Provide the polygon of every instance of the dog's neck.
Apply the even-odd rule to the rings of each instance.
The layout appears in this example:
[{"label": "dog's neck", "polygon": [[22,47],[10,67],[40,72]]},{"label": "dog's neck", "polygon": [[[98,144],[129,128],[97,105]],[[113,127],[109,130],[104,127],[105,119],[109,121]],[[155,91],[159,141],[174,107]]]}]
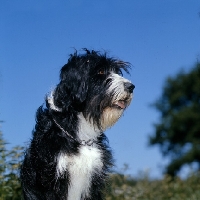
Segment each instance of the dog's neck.
[{"label": "dog's neck", "polygon": [[99,130],[97,126],[96,126],[91,122],[84,117],[82,113],[81,112],[78,116],[79,120],[79,125],[78,136],[80,140],[86,140],[84,141],[92,140],[96,140],[98,136],[103,132]]},{"label": "dog's neck", "polygon": [[[78,138],[78,142],[79,141],[82,143],[86,141],[86,142],[92,140],[92,141],[96,141],[98,136],[100,136],[102,132],[102,130],[98,130],[100,129],[89,120],[84,117],[82,113],[79,113],[78,116],[79,129],[77,134]],[[48,99],[47,99],[51,109],[57,112],[62,112],[62,109],[59,108],[55,106],[54,102],[54,98],[53,97],[54,91],[52,91],[48,97]],[[69,136],[67,132],[54,120],[54,121],[60,129],[64,132]],[[72,137],[71,135],[70,137]],[[76,140],[75,138],[74,140]]]}]

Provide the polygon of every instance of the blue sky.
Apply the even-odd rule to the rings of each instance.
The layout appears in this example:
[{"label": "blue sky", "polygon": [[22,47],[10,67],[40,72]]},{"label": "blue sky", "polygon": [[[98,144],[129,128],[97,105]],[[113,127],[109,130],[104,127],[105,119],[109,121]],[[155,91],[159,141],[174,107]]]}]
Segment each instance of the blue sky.
[{"label": "blue sky", "polygon": [[20,1],[1,1],[0,14],[0,119],[4,120],[1,129],[10,146],[19,145],[27,145],[31,137],[31,132],[34,126],[35,114],[36,109],[44,102],[44,97],[58,82],[59,69],[67,62],[69,54],[73,52],[75,47],[78,51],[83,48],[108,51],[110,55],[132,63],[131,76],[124,75],[136,85],[134,96],[131,106],[127,109],[122,119],[113,127],[106,132],[113,150],[117,167],[121,168],[125,162],[130,165],[128,173],[137,175],[138,171],[150,169],[151,176],[160,176],[162,172],[162,167],[168,161],[163,159],[158,147],[148,147],[148,137],[153,131],[153,123],[157,122],[160,114],[149,106],[153,102],[160,97],[165,78],[170,75],[174,75],[181,69],[189,70],[197,60],[200,60],[200,0],[194,0],[190,1],[184,0],[108,0],[95,1],[89,0],[78,0],[54,1],[50,0],[36,1],[18,0]]}]

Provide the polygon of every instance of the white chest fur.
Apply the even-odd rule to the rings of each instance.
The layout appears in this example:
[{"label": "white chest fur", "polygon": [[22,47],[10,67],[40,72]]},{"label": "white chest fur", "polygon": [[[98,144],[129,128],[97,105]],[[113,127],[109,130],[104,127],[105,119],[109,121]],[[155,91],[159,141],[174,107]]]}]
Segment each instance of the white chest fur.
[{"label": "white chest fur", "polygon": [[[101,151],[96,144],[91,145],[93,146],[82,145],[79,149],[79,153],[75,155],[69,155],[62,153],[59,154],[57,162],[57,175],[58,177],[63,175],[66,171],[66,169],[69,173],[70,179],[70,184],[68,190],[68,195],[67,200],[80,200],[82,195],[83,199],[85,197],[89,197],[92,175],[95,173],[100,174],[102,169],[103,164],[102,161],[102,153]],[[94,125],[93,127],[80,113],[79,118],[79,129],[78,136],[80,140],[84,140],[86,141],[90,139],[94,139],[95,140],[100,133],[97,129],[94,129]]]},{"label": "white chest fur", "polygon": [[89,190],[90,190],[92,174],[96,173],[100,173],[102,166],[101,152],[97,147],[81,146],[79,154],[75,156],[76,155],[69,156],[64,154],[60,154],[58,159],[57,168],[57,172],[58,176],[62,176],[62,175],[66,170],[67,169],[69,173],[70,177],[70,185],[68,191],[68,200],[79,200],[81,199],[81,195],[84,197],[89,196]]}]

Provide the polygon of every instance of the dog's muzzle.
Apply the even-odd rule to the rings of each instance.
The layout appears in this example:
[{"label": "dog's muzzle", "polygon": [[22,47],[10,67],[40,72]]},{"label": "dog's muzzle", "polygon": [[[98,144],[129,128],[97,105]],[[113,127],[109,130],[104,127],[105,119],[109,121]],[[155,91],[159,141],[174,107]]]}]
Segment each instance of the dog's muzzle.
[{"label": "dog's muzzle", "polygon": [[133,85],[133,84],[129,82],[125,82],[124,85],[125,91],[130,92],[128,93],[133,93],[133,91],[135,87],[135,85]]},{"label": "dog's muzzle", "polygon": [[124,85],[124,91],[126,92],[126,96],[125,96],[118,100],[113,102],[112,107],[119,109],[124,109],[129,105],[132,98],[132,94],[135,87],[135,85],[134,85],[130,82],[125,82]]}]

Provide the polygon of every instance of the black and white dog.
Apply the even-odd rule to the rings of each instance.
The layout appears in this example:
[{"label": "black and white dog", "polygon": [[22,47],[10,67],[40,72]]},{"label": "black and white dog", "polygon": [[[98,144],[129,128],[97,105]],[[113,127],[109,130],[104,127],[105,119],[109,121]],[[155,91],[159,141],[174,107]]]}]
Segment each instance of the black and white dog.
[{"label": "black and white dog", "polygon": [[21,173],[20,173],[23,192],[23,196],[25,200],[99,200],[103,199],[103,190],[105,186],[105,181],[110,168],[112,165],[112,155],[107,143],[107,139],[103,131],[112,126],[120,117],[125,109],[131,102],[134,85],[128,80],[122,77],[122,70],[128,72],[130,64],[117,59],[111,58],[106,55],[98,52],[85,49],[85,54],[78,54],[76,52],[70,56],[68,63],[63,66],[60,73],[60,81],[55,89],[46,99],[46,106],[39,107],[36,114],[36,123],[30,146],[26,152],[25,158],[21,167]]}]

